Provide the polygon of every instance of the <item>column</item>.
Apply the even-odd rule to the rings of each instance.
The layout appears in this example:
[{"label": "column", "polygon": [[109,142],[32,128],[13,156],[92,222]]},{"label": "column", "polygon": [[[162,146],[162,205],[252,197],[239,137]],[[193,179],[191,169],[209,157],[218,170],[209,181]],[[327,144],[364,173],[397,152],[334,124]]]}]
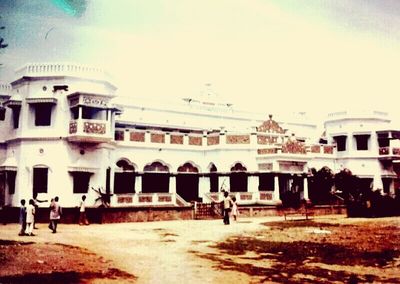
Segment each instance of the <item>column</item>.
[{"label": "column", "polygon": [[279,185],[279,177],[277,174],[274,178],[274,192],[273,197],[274,201],[278,202],[279,203],[281,202],[280,198]]},{"label": "column", "polygon": [[188,134],[185,134],[183,137],[183,145],[189,145],[189,138]]},{"label": "column", "polygon": [[129,129],[125,129],[124,132],[124,137],[123,141],[130,141],[130,133]]},{"label": "column", "polygon": [[169,182],[169,193],[175,194],[176,192],[176,176],[172,175],[170,175]]},{"label": "column", "polygon": [[303,188],[303,197],[305,201],[309,201],[308,183],[308,181],[307,177],[308,176],[304,177]]},{"label": "column", "polygon": [[394,197],[395,195],[394,179],[391,179],[390,185],[389,188],[389,192],[390,196]]},{"label": "column", "polygon": [[258,191],[259,180],[258,176],[253,175],[249,175],[248,178],[248,192],[258,192],[259,190]]},{"label": "column", "polygon": [[208,136],[207,131],[203,131],[202,140],[202,147],[207,147],[207,138]]},{"label": "column", "polygon": [[257,127],[251,127],[250,141],[250,145],[257,146],[258,143],[257,138]]},{"label": "column", "polygon": [[199,178],[199,197],[201,197],[204,201],[204,195],[209,192],[210,192],[210,184],[209,177],[201,176]]},{"label": "column", "polygon": [[252,201],[254,202],[258,200],[259,200],[259,189],[258,191],[259,180],[258,176],[252,175],[250,176],[248,176],[248,192],[254,193],[252,195]]},{"label": "column", "polygon": [[151,143],[151,135],[149,131],[146,131],[145,134],[145,141],[146,145],[147,143]]},{"label": "column", "polygon": [[141,193],[142,191],[142,177],[141,175],[137,175],[135,178],[135,191],[136,195],[137,193]]},{"label": "column", "polygon": [[220,136],[219,135],[220,142],[219,140],[219,145],[226,145],[226,130],[222,128],[219,134]]}]

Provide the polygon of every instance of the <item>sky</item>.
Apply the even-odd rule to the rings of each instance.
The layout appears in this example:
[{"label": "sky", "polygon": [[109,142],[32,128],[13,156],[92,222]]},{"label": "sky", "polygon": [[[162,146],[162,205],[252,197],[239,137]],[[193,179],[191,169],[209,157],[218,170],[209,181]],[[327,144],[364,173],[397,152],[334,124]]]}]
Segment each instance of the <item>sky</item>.
[{"label": "sky", "polygon": [[395,118],[397,114],[397,96],[400,90],[398,76],[400,64],[400,1],[394,0],[310,1],[294,0],[115,0],[0,0],[0,24],[6,27],[0,34],[10,46],[0,52],[0,81],[12,81],[14,70],[28,62],[74,62],[102,67],[112,74],[120,96],[172,99],[197,96],[205,92],[212,92],[221,100],[252,111],[281,114],[296,112],[305,112],[316,116],[340,110],[365,109],[389,111]]}]

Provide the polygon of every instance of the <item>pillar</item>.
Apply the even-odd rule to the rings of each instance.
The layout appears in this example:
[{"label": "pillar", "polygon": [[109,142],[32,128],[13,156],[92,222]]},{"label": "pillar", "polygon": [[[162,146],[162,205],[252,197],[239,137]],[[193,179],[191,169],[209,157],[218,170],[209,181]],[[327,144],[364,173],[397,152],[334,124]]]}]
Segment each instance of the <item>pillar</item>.
[{"label": "pillar", "polygon": [[172,175],[171,175],[169,179],[169,193],[174,193],[172,194],[176,193],[176,176]]},{"label": "pillar", "polygon": [[259,180],[258,176],[250,175],[248,177],[248,192],[258,192],[259,190],[258,191]]},{"label": "pillar", "polygon": [[209,177],[201,176],[199,178],[199,197],[203,198],[204,194],[210,192],[210,181]]},{"label": "pillar", "polygon": [[135,193],[141,193],[142,191],[142,177],[141,175],[137,175],[135,178]]},{"label": "pillar", "polygon": [[391,179],[390,185],[389,188],[389,192],[390,196],[394,197],[396,192],[395,191],[394,183],[394,179]]},{"label": "pillar", "polygon": [[274,201],[276,201],[281,202],[280,198],[279,185],[279,177],[277,174],[274,178],[274,198],[273,196]]},{"label": "pillar", "polygon": [[308,201],[309,199],[308,185],[308,181],[307,177],[308,176],[304,177],[303,188],[303,196],[304,200]]}]

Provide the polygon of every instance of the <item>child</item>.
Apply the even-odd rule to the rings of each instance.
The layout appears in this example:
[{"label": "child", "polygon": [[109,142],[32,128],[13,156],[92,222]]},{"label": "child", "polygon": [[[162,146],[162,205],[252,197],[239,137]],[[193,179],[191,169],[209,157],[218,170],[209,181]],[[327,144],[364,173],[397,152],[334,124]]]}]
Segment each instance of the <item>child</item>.
[{"label": "child", "polygon": [[34,236],[33,231],[34,220],[35,210],[33,198],[29,200],[29,205],[27,206],[26,213],[26,235],[33,236]]},{"label": "child", "polygon": [[22,199],[20,202],[21,204],[19,216],[19,223],[21,226],[21,227],[20,231],[18,235],[20,236],[24,236],[25,235],[26,225],[26,214],[25,199]]},{"label": "child", "polygon": [[89,225],[89,223],[86,216],[85,203],[86,197],[84,194],[80,203],[79,210],[79,225]]},{"label": "child", "polygon": [[237,217],[239,214],[238,206],[236,201],[236,197],[233,197],[232,200],[232,215],[234,219],[234,221],[237,221]]}]

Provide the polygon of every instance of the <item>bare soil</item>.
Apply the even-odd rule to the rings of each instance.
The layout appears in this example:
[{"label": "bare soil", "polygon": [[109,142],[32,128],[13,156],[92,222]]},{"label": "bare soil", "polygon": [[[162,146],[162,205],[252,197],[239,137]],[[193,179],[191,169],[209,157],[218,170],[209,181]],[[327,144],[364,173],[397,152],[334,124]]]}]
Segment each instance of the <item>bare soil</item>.
[{"label": "bare soil", "polygon": [[340,216],[323,216],[308,220],[282,221],[283,217],[248,218],[233,222],[228,226],[223,225],[221,220],[203,220],[91,225],[86,227],[60,224],[60,233],[52,234],[41,223],[34,237],[17,237],[18,228],[16,224],[0,226],[0,283],[236,283],[400,283],[400,218],[363,219]]},{"label": "bare soil", "polygon": [[0,283],[83,283],[92,282],[95,280],[101,280],[109,282],[117,281],[129,282],[134,283],[135,277],[130,274],[114,268],[110,262],[85,249],[68,245],[60,244],[21,242],[4,240],[0,240],[0,262],[1,266],[0,279]]}]

